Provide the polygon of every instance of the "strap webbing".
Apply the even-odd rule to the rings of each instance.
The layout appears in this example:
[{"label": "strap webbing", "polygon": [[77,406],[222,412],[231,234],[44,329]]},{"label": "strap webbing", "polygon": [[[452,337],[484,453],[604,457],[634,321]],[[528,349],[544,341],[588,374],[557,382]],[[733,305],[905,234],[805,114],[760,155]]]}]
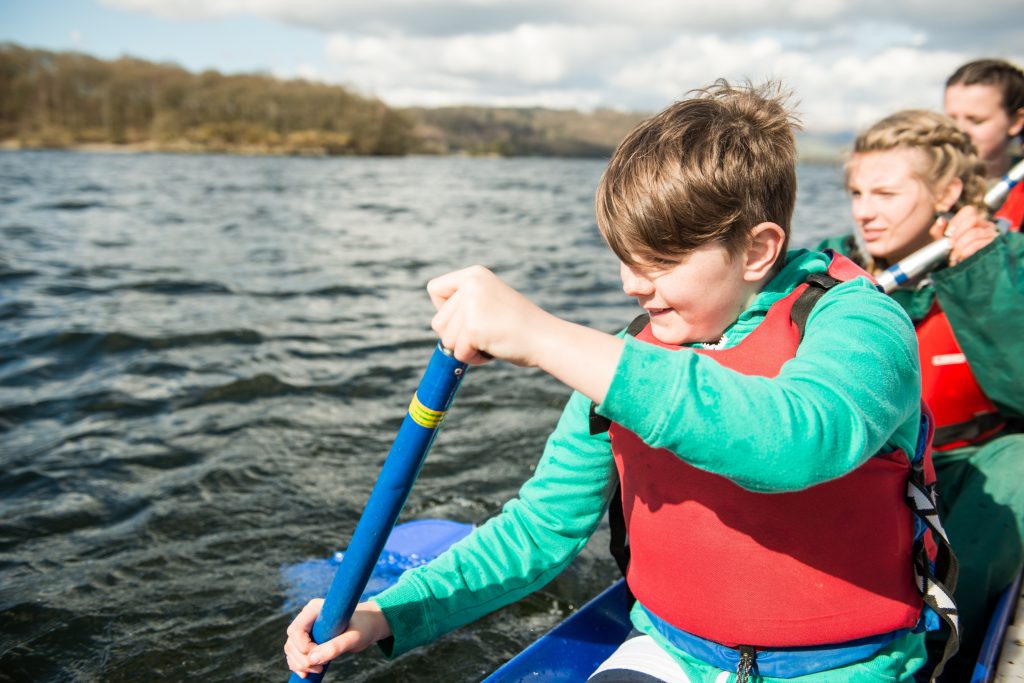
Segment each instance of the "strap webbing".
[{"label": "strap webbing", "polygon": [[940,676],[946,663],[959,650],[960,634],[958,612],[953,596],[957,583],[959,570],[958,562],[939,518],[935,486],[925,483],[922,458],[913,464],[907,487],[906,501],[916,515],[930,530],[938,549],[934,564],[929,559],[923,538],[916,541],[913,549],[915,582],[925,604],[932,609],[949,628],[950,632],[941,659],[930,674],[929,681],[935,681]]},{"label": "strap webbing", "polygon": [[809,285],[793,304],[790,317],[792,321],[799,331],[801,341],[804,334],[807,320],[811,311],[823,295],[840,281],[824,273],[816,273],[809,276],[806,281]]}]

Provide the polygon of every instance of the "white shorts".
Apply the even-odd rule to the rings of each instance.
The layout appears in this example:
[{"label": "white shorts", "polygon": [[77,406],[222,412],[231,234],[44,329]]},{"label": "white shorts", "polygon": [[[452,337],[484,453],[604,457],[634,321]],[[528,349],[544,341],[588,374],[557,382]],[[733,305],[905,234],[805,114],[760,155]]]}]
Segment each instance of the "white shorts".
[{"label": "white shorts", "polygon": [[[588,683],[692,683],[679,664],[649,636],[634,630],[612,655],[600,665],[588,679]],[[724,672],[725,676],[724,680],[728,679],[728,674]]]}]

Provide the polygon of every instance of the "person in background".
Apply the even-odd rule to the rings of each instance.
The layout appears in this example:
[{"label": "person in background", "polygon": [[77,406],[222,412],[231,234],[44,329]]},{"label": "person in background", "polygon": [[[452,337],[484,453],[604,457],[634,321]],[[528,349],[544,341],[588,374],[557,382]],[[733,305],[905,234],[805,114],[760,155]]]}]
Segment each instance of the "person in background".
[{"label": "person in background", "polygon": [[962,625],[961,651],[944,680],[968,680],[995,599],[1021,569],[1024,528],[1024,390],[1024,234],[1001,234],[984,216],[985,167],[968,137],[948,118],[930,111],[902,111],[878,122],[858,137],[845,172],[857,234],[832,238],[819,245],[847,255],[874,274],[945,235],[953,245],[948,261],[932,272],[904,284],[891,294],[915,323],[920,349],[923,397],[936,418],[935,455],[941,516],[961,565],[956,594]]},{"label": "person in background", "polygon": [[[959,128],[968,134],[985,166],[985,174],[991,184],[1001,179],[1021,157],[1014,157],[1014,138],[1020,138],[1024,129],[1024,72],[1009,62],[997,59],[982,59],[967,63],[956,70],[947,80],[944,98],[945,112]],[[1019,231],[1024,220],[1024,182],[1017,184],[1010,192],[999,209],[995,211],[995,217],[1005,219],[1011,230]]]},{"label": "person in background", "polygon": [[317,646],[308,634],[323,601],[309,603],[289,627],[285,651],[290,668],[305,675],[343,652],[363,650],[376,641],[390,657],[407,651],[537,590],[568,566],[598,526],[612,496],[620,495],[631,550],[626,579],[636,600],[630,616],[636,631],[591,677],[591,681],[774,681],[778,676],[798,683],[909,681],[925,660],[923,629],[928,615],[910,567],[924,545],[904,498],[908,480],[918,481],[924,455],[918,361],[912,325],[905,313],[846,258],[786,248],[796,193],[794,122],[777,91],[719,83],[641,123],[619,146],[600,181],[596,205],[600,231],[619,260],[623,290],[644,309],[629,334],[611,335],[562,320],[537,307],[481,266],[434,278],[427,287],[437,311],[432,327],[457,358],[477,364],[494,357],[541,369],[575,389],[533,475],[499,513],[434,561],[404,574],[396,585],[358,607],[346,633]]}]

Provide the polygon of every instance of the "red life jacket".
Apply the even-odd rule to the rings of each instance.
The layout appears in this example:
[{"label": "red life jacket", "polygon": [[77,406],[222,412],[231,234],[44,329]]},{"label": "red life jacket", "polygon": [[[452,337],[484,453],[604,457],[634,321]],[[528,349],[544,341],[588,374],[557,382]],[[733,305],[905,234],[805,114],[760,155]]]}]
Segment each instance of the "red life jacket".
[{"label": "red life jacket", "polygon": [[1006,423],[999,415],[997,408],[981,389],[956,339],[947,317],[936,300],[926,316],[915,325],[918,339],[922,379],[922,397],[933,413],[936,422],[935,449],[947,450],[986,440],[1004,428]]},{"label": "red life jacket", "polygon": [[994,218],[1003,218],[1009,222],[1011,231],[1020,231],[1024,220],[1024,182],[1018,182],[1010,191],[999,210],[995,212]]},{"label": "red life jacket", "polygon": [[[724,477],[699,470],[667,450],[652,448],[621,425],[612,424],[609,433],[622,487],[622,500],[631,554],[626,579],[633,594],[651,612],[678,629],[729,646],[789,647],[839,643],[915,626],[923,609],[912,566],[914,531],[912,513],[904,499],[911,463],[902,450],[874,456],[846,476],[796,492],[764,494],[744,489]],[[807,287],[806,283],[771,307],[760,325],[735,348],[711,351],[695,350],[743,374],[774,377],[796,353],[800,334],[790,316],[794,304]],[[840,280],[867,274],[843,256],[835,256],[829,274]],[[668,348],[653,338],[649,324],[636,338]]]},{"label": "red life jacket", "polygon": [[[997,408],[980,387],[957,341],[947,317],[936,300],[925,317],[915,325],[919,342],[923,398],[933,412],[936,422],[935,449],[947,450],[985,441],[1001,431],[1005,426],[1005,420],[1000,417]],[[1010,231],[1020,231],[1024,220],[1024,183],[1018,183],[1012,188],[994,217],[1008,221]]]}]

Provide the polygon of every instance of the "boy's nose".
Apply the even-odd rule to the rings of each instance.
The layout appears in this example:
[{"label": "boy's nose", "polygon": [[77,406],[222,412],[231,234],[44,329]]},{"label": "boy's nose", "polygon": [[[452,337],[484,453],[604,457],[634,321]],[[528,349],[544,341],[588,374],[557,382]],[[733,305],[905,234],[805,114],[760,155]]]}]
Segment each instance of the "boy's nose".
[{"label": "boy's nose", "polygon": [[653,292],[653,283],[649,278],[638,272],[623,262],[620,266],[620,276],[622,281],[624,293],[628,296],[635,297],[648,295]]}]

